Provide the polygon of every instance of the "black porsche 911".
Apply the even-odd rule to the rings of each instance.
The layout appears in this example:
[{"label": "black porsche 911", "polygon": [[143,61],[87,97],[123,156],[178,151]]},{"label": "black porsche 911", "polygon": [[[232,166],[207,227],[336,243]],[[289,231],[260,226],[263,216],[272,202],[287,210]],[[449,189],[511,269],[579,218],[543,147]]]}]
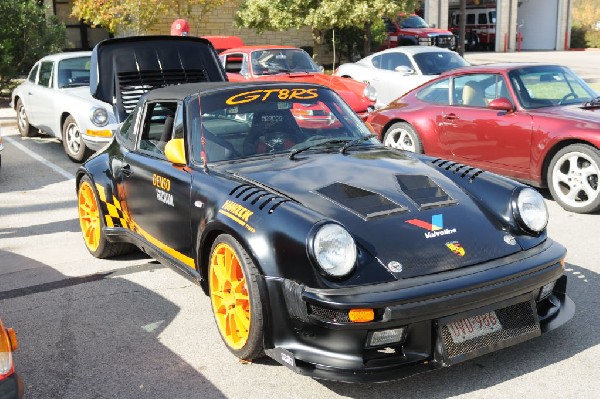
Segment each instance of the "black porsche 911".
[{"label": "black porsche 911", "polygon": [[[181,77],[181,82],[215,80],[225,75],[219,65],[212,65],[213,50],[199,39],[174,38],[148,52],[153,40],[145,38],[141,46],[132,40],[117,39],[101,43],[94,51],[98,81],[91,86],[96,98],[115,102],[124,120],[112,143],[85,163],[76,174],[80,224],[86,246],[93,256],[104,258],[121,254],[136,246],[162,262],[180,270],[200,284],[210,297],[216,324],[227,348],[239,358],[249,360],[267,355],[299,373],[317,378],[348,381],[382,381],[402,378],[415,373],[447,366],[527,340],[566,323],[573,315],[576,307],[566,294],[565,249],[546,235],[548,214],[542,195],[527,186],[465,165],[384,147],[335,92],[322,86],[306,84],[201,82],[158,87]],[[144,93],[137,103],[120,101],[134,90]],[[191,45],[199,47],[206,54],[186,61]]]}]

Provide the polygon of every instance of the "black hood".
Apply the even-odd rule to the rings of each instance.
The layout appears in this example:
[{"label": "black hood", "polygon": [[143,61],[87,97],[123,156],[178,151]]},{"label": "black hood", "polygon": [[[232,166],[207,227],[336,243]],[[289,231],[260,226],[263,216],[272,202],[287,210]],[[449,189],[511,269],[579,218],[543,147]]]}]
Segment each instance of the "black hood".
[{"label": "black hood", "polygon": [[[226,171],[247,180],[268,187],[327,217],[344,225],[359,244],[386,265],[392,261],[400,262],[404,270],[397,277],[409,277],[449,270],[505,256],[522,249],[511,240],[505,240],[506,233],[500,222],[482,210],[476,201],[435,167],[422,162],[408,153],[381,148],[342,154],[311,154],[292,160],[285,156],[244,162],[225,166]],[[471,184],[477,184],[476,178]]]}]

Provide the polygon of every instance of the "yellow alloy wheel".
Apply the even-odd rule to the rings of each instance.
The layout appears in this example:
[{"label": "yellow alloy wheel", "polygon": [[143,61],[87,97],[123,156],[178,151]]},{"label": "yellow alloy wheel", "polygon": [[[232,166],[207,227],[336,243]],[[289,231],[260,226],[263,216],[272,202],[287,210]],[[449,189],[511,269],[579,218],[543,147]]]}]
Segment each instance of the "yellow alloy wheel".
[{"label": "yellow alloy wheel", "polygon": [[229,347],[236,350],[244,347],[248,340],[250,327],[250,300],[245,276],[239,260],[233,248],[226,243],[222,242],[216,246],[211,254],[209,276],[210,292],[213,310],[218,327],[222,336]]},{"label": "yellow alloy wheel", "polygon": [[79,188],[78,199],[79,220],[85,243],[89,250],[93,252],[97,250],[100,244],[101,232],[100,212],[92,186],[86,181],[82,181]]}]

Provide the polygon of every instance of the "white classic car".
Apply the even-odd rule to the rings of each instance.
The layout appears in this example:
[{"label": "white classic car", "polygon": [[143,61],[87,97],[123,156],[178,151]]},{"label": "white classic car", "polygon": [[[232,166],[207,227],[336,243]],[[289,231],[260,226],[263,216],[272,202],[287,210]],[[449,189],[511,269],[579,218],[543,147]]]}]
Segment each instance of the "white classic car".
[{"label": "white classic car", "polygon": [[333,74],[367,83],[374,87],[378,95],[378,107],[384,106],[405,93],[448,70],[469,65],[469,63],[456,53],[450,50],[431,46],[401,46],[375,53],[354,63],[346,63],[339,66]]},{"label": "white classic car", "polygon": [[34,135],[39,130],[62,140],[65,151],[72,160],[80,162],[87,158],[92,152],[101,148],[110,141],[118,125],[110,104],[94,99],[89,92],[91,52],[69,52],[46,56],[37,62],[31,70],[26,80],[14,89],[12,94],[11,105],[16,111],[19,131],[25,137]]}]

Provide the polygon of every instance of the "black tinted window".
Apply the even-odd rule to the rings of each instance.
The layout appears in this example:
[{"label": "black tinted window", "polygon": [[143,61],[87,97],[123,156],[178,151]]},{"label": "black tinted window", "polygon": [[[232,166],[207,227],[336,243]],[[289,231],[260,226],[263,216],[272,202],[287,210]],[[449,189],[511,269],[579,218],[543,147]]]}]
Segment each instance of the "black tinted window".
[{"label": "black tinted window", "polygon": [[41,62],[38,84],[45,87],[49,87],[51,86],[51,82],[53,66],[53,62],[49,61]]},{"label": "black tinted window", "polygon": [[28,80],[31,82],[35,83],[36,78],[39,67],[39,64],[36,64],[31,70],[28,76]]}]

